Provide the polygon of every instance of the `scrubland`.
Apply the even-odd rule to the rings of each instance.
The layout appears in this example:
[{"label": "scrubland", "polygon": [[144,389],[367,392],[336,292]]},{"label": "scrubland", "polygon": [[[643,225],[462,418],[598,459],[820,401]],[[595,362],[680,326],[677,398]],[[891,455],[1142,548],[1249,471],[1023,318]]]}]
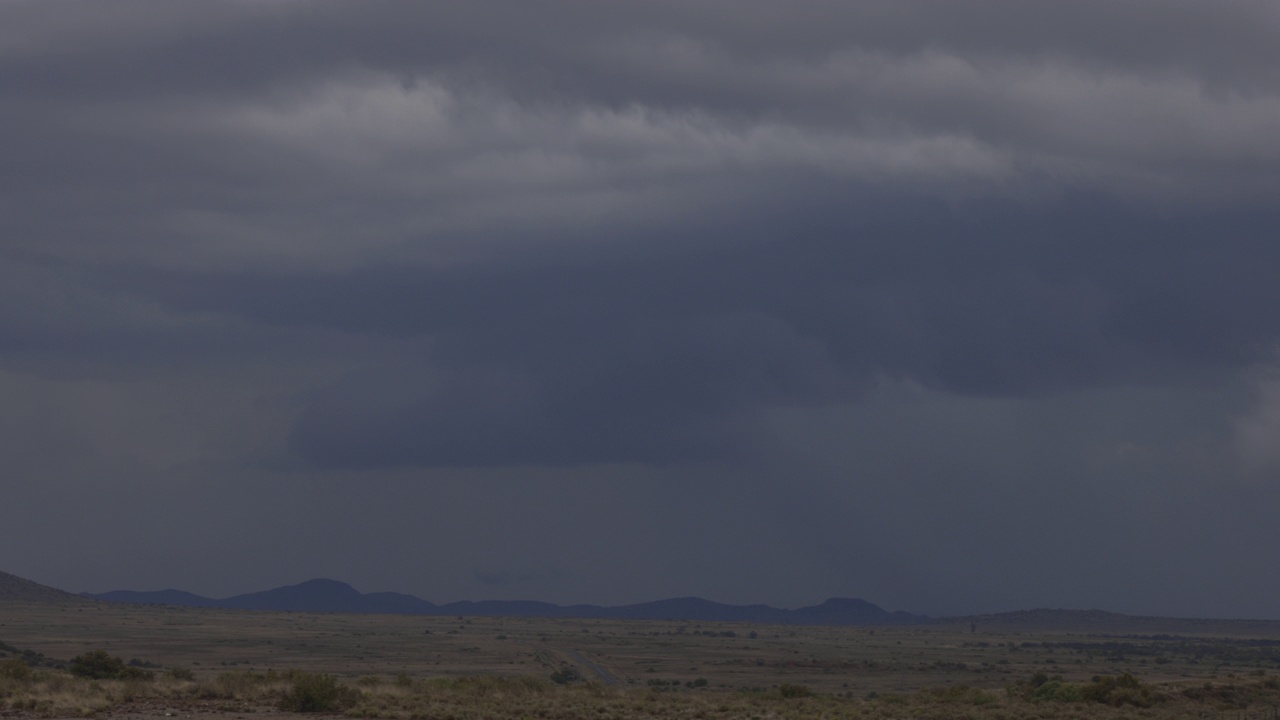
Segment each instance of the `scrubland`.
[{"label": "scrubland", "polygon": [[1088,617],[1056,617],[1052,623],[990,621],[882,628],[781,627],[671,621],[607,621],[261,613],[93,604],[65,607],[0,605],[0,715],[35,717],[259,716],[314,712],[373,718],[465,720],[485,718],[688,718],[693,720],[807,718],[886,720],[1133,718],[1273,717],[1280,702],[1280,625],[1273,623],[1091,623]]},{"label": "scrubland", "polygon": [[66,672],[41,670],[22,678],[0,678],[0,712],[7,716],[56,717],[89,717],[101,715],[166,716],[233,714],[237,716],[318,712],[366,718],[477,720],[488,718],[562,718],[574,720],[628,720],[634,718],[687,718],[699,720],[821,718],[864,720],[987,718],[998,720],[1092,718],[1201,718],[1227,712],[1234,719],[1251,710],[1260,717],[1270,713],[1280,698],[1280,686],[1274,680],[1254,679],[1180,687],[1156,687],[1131,676],[1105,677],[1079,685],[1049,680],[1034,688],[1028,680],[996,691],[958,685],[887,695],[814,694],[807,686],[793,684],[755,690],[681,689],[609,687],[593,682],[559,685],[539,677],[501,677],[425,678],[365,676],[340,681],[331,675],[296,672],[224,671],[207,680],[161,674],[151,678],[97,679],[75,677]]}]

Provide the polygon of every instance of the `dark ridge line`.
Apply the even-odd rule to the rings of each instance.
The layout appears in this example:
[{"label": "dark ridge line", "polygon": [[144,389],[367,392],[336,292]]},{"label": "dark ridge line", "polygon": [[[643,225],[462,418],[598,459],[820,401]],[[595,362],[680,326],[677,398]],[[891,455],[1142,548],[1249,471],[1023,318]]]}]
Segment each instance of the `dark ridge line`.
[{"label": "dark ridge line", "polygon": [[891,612],[864,600],[848,598],[832,598],[821,604],[792,610],[762,605],[732,605],[694,597],[675,598],[621,606],[574,605],[564,606],[539,601],[461,601],[438,605],[412,595],[391,592],[361,593],[346,583],[325,579],[315,579],[303,583],[220,599],[209,598],[173,589],[146,592],[116,591],[94,594],[84,592],[83,597],[109,602],[248,610],[444,616],[513,616],[594,619],[632,619],[722,622],[748,622],[783,625],[905,625],[932,622],[930,617],[903,612]]}]

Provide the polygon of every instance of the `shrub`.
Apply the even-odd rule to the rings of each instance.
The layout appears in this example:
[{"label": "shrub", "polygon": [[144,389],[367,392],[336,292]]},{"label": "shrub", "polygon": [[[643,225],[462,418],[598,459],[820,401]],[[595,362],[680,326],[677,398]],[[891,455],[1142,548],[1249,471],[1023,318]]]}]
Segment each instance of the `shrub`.
[{"label": "shrub", "polygon": [[1120,676],[1109,676],[1095,677],[1091,683],[1080,688],[1081,699],[1118,706],[1126,704],[1145,708],[1153,705],[1164,698],[1150,686],[1141,682],[1131,674],[1126,673]]},{"label": "shrub", "polygon": [[93,679],[150,680],[155,676],[152,672],[138,667],[127,665],[121,658],[111,656],[104,650],[94,650],[73,658],[68,669],[73,675]]},{"label": "shrub", "polygon": [[808,697],[812,695],[811,689],[807,686],[799,684],[784,683],[779,686],[779,692],[782,697],[787,699]]},{"label": "shrub", "polygon": [[355,704],[360,698],[359,691],[340,685],[335,677],[325,674],[298,673],[294,676],[291,689],[279,705],[280,710],[291,712],[336,712],[344,710]]},{"label": "shrub", "polygon": [[15,657],[6,660],[0,663],[0,678],[4,678],[21,681],[27,680],[31,677],[32,671],[30,667],[25,661],[20,658]]},{"label": "shrub", "polygon": [[167,670],[165,674],[168,678],[176,680],[193,681],[196,679],[193,671],[187,668],[174,667]]},{"label": "shrub", "polygon": [[1080,686],[1070,683],[1066,683],[1059,679],[1055,679],[1046,682],[1035,688],[1031,698],[1037,702],[1051,701],[1056,702],[1078,702],[1084,699]]}]

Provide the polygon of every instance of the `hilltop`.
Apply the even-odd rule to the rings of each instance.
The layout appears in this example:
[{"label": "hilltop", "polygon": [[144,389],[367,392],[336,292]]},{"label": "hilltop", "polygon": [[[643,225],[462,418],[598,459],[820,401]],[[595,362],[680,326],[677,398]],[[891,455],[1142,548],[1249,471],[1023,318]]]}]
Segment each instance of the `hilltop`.
[{"label": "hilltop", "polygon": [[51,587],[47,586],[4,572],[0,572],[0,602],[19,603],[70,604],[83,604],[87,602],[85,598]]},{"label": "hilltop", "polygon": [[903,612],[890,612],[862,599],[833,598],[819,605],[791,610],[762,605],[733,605],[692,597],[670,599],[620,606],[577,605],[563,606],[538,601],[462,601],[438,605],[412,595],[390,592],[362,593],[346,583],[329,579],[314,579],[303,583],[220,599],[209,598],[173,589],[152,592],[120,591],[85,595],[98,600],[138,604],[274,611],[498,617],[543,617],[596,619],[679,620],[721,622],[752,622],[783,625],[897,625],[929,622],[930,618]]}]

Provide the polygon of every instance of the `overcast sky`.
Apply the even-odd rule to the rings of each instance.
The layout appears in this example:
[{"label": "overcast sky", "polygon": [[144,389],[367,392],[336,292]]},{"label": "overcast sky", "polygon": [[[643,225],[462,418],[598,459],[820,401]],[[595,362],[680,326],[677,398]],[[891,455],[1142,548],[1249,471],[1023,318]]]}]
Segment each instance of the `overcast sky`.
[{"label": "overcast sky", "polygon": [[465,2],[3,2],[0,12],[0,569],[72,591],[178,588],[219,597],[323,577],[434,600],[517,599],[618,604],[685,595],[794,607],[841,595],[931,615],[1063,606],[1158,614],[1280,617],[1280,5],[1270,0],[795,0],[469,0]]}]

